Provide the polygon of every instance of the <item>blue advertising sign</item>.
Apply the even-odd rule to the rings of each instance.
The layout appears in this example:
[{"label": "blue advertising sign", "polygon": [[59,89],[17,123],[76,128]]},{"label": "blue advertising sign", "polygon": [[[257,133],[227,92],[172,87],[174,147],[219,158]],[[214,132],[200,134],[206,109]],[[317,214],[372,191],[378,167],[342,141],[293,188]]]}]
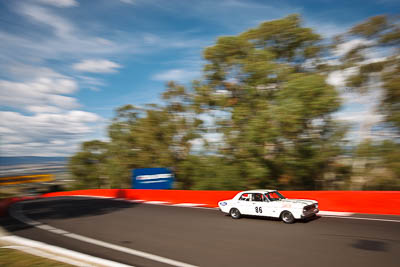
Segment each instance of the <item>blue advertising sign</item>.
[{"label": "blue advertising sign", "polygon": [[134,169],[132,172],[132,185],[134,189],[171,189],[173,186],[174,176],[171,170],[164,168],[145,168],[141,169]]}]

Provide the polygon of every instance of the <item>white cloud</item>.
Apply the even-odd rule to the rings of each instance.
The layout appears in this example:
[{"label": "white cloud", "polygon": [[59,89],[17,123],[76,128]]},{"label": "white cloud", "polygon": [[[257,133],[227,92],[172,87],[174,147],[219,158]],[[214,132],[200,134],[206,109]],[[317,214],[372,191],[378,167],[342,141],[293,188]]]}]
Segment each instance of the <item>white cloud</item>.
[{"label": "white cloud", "polygon": [[355,142],[359,142],[363,140],[377,137],[375,129],[374,131],[374,126],[378,125],[384,120],[384,116],[378,113],[374,110],[367,106],[361,111],[352,112],[350,111],[342,112],[338,112],[333,116],[339,121],[345,122],[352,126],[347,134],[347,138]]},{"label": "white cloud", "polygon": [[205,142],[203,141],[207,141],[208,143],[213,145],[214,147],[219,145],[223,144],[223,134],[219,133],[207,133],[203,135],[203,138],[198,138],[190,141],[193,150],[199,152],[203,150],[204,148]]},{"label": "white cloud", "polygon": [[200,73],[197,71],[189,71],[181,69],[173,69],[171,70],[165,71],[157,74],[152,77],[153,80],[162,81],[169,81],[186,82],[200,76]]},{"label": "white cloud", "polygon": [[366,122],[374,124],[382,121],[383,117],[383,115],[377,114],[370,110],[362,110],[364,111],[352,112],[347,111],[345,112],[339,112],[335,114],[335,116],[337,120],[346,121],[352,123],[357,123],[355,124]]},{"label": "white cloud", "polygon": [[346,85],[346,81],[350,76],[355,74],[357,72],[358,68],[356,67],[351,67],[353,68],[348,68],[344,70],[339,70],[331,72],[329,74],[326,80],[328,82],[327,83],[340,89],[340,87],[344,87]]},{"label": "white cloud", "polygon": [[44,137],[52,137],[61,136],[70,139],[74,136],[91,132],[91,127],[85,123],[91,123],[102,120],[99,116],[93,113],[74,110],[58,114],[50,114],[46,113],[36,114],[32,116],[28,116],[17,112],[12,112],[4,111],[0,112],[0,120],[2,124],[2,128],[8,129],[8,131],[14,132],[31,139],[31,141],[42,142]]},{"label": "white cloud", "polygon": [[159,36],[153,34],[147,33],[148,34],[144,34],[143,39],[143,41],[146,43],[144,44],[153,45],[161,42],[161,40]]},{"label": "white cloud", "polygon": [[2,154],[10,156],[13,155],[17,156],[26,155],[67,155],[74,152],[78,143],[87,135],[94,132],[96,128],[96,124],[102,121],[101,117],[93,113],[76,110],[71,110],[56,114],[40,113],[30,116],[15,112],[0,111],[0,132],[2,136]]},{"label": "white cloud", "polygon": [[[2,154],[11,156],[36,155],[48,156],[55,155],[67,155],[75,152],[80,142],[103,135],[105,124],[101,117],[93,113],[75,110],[80,105],[74,95],[80,87],[86,87],[103,86],[104,82],[96,78],[81,76],[74,73],[75,78],[59,73],[62,69],[72,61],[79,62],[80,59],[109,55],[128,50],[134,50],[131,42],[114,42],[87,32],[86,28],[78,27],[60,11],[45,7],[43,3],[59,7],[75,6],[76,1],[40,1],[36,0],[16,3],[13,10],[23,17],[15,17],[26,24],[26,31],[0,31],[0,49],[5,52],[0,57],[0,71],[3,75],[0,79],[0,106],[18,110],[14,112],[0,111],[0,132],[2,144]],[[113,71],[121,66],[113,62],[107,62],[106,66],[97,66],[97,72]],[[47,66],[48,60],[54,60],[57,71]],[[99,65],[106,61],[94,62]]]},{"label": "white cloud", "polygon": [[24,143],[29,142],[29,138],[23,137],[24,136],[15,135],[15,132],[14,135],[8,135],[2,136],[2,143],[6,145],[7,144]]},{"label": "white cloud", "polygon": [[18,62],[14,62],[12,61],[5,66],[7,67],[3,69],[3,72],[7,72],[7,77],[14,78],[19,80],[28,81],[36,79],[39,77],[54,78],[60,79],[61,78],[67,79],[70,78],[57,72],[47,67],[39,66],[35,66]]},{"label": "white cloud", "polygon": [[[33,62],[37,63],[44,60],[53,59],[61,60],[65,59],[72,60],[82,59],[83,57],[103,55],[113,55],[124,52],[134,53],[138,50],[135,44],[137,40],[130,35],[122,34],[115,35],[115,41],[110,40],[96,35],[85,27],[80,27],[76,25],[77,21],[71,21],[68,18],[57,13],[52,9],[30,3],[20,2],[15,7],[16,15],[21,15],[22,17],[15,16],[17,19],[23,21],[23,26],[27,31],[15,31],[14,33],[0,30],[0,49],[8,53],[1,56],[2,61],[6,60],[20,62]],[[111,34],[116,32],[110,29]]]},{"label": "white cloud", "polygon": [[65,7],[74,7],[79,5],[79,3],[75,0],[36,0],[40,3],[54,6],[62,8]]},{"label": "white cloud", "polygon": [[102,79],[81,75],[79,77],[78,75],[80,85],[84,88],[87,88],[94,91],[99,91],[100,89],[98,88],[106,85],[106,84]]},{"label": "white cloud", "polygon": [[74,80],[65,78],[57,79],[44,77],[40,77],[35,80],[27,82],[15,82],[3,80],[0,80],[0,105],[24,109],[32,108],[32,106],[55,106],[61,108],[74,108],[79,106],[75,98],[61,95],[59,94],[70,94],[76,91],[78,87]]},{"label": "white cloud", "polygon": [[3,137],[4,134],[4,136],[8,134],[15,134],[15,132],[13,130],[6,127],[0,126],[0,133]]},{"label": "white cloud", "polygon": [[339,34],[345,33],[352,25],[343,23],[343,22],[339,23],[336,21],[330,21],[326,19],[328,18],[323,18],[315,19],[317,18],[313,16],[309,16],[305,18],[304,19],[304,23],[306,27],[308,27],[312,28],[315,32],[319,34],[325,38],[331,38]]},{"label": "white cloud", "polygon": [[[19,112],[0,111],[0,130],[2,155],[13,156],[35,155],[40,156],[65,156],[75,152],[79,142],[83,141],[85,137],[95,132],[97,126],[103,122],[97,114],[73,109],[79,106],[77,98],[66,95],[75,93],[78,89],[78,83],[72,78],[45,67],[36,67],[26,64],[13,64],[4,69],[11,80],[0,80],[0,106],[16,108]],[[21,110],[29,112],[22,114]]]},{"label": "white cloud", "polygon": [[84,60],[80,62],[73,65],[74,69],[79,71],[97,73],[113,73],[118,71],[116,70],[122,67],[122,66],[114,62],[108,60],[98,59],[87,59],[89,60]]},{"label": "white cloud", "polygon": [[374,41],[358,38],[359,39],[354,39],[338,45],[334,52],[335,56],[340,57],[351,51],[353,49],[359,46],[366,46],[370,45],[374,43]]},{"label": "white cloud", "polygon": [[68,119],[67,120],[71,122],[95,122],[101,119],[100,118],[97,114],[96,114],[88,112],[76,110],[71,110],[73,111],[69,111],[67,115],[68,115]]},{"label": "white cloud", "polygon": [[76,98],[60,95],[48,95],[47,98],[49,103],[53,104],[62,108],[68,109],[75,108],[80,106],[77,101]]},{"label": "white cloud", "polygon": [[34,113],[58,113],[62,112],[62,109],[59,108],[54,106],[29,106],[25,109],[27,110]]},{"label": "white cloud", "polygon": [[[129,55],[137,53],[147,53],[172,48],[189,49],[193,48],[197,49],[210,43],[202,39],[188,38],[186,33],[169,33],[164,36],[161,36],[150,33],[136,32],[127,32],[121,31],[115,28],[108,28],[102,22],[98,22],[93,26],[95,22],[91,21],[92,29],[87,24],[81,25],[83,19],[76,19],[72,20],[67,17],[65,13],[41,5],[33,4],[33,2],[18,2],[14,9],[22,18],[17,16],[16,17],[27,31],[18,30],[14,32],[0,31],[0,50],[8,52],[0,56],[0,64],[5,59],[9,61],[15,61],[35,63],[46,60],[73,60],[77,61],[87,58],[102,58],[105,56],[111,56],[115,57],[119,55]],[[96,31],[107,32],[107,37],[99,36]]]},{"label": "white cloud", "polygon": [[[77,143],[88,139],[104,137],[105,123],[97,114],[76,110],[79,105],[77,98],[73,95],[80,87],[96,90],[106,83],[97,77],[90,77],[90,73],[109,73],[118,71],[122,65],[105,59],[112,58],[126,57],[134,53],[147,53],[171,48],[186,49],[198,49],[208,43],[202,39],[187,38],[193,33],[167,33],[163,35],[140,32],[123,32],[103,21],[92,18],[78,18],[63,8],[78,6],[78,1],[56,0],[30,0],[28,1],[18,1],[7,10],[14,16],[15,24],[21,26],[12,30],[0,30],[0,50],[5,52],[0,55],[0,105],[17,110],[17,112],[0,112],[0,132],[2,140],[2,155],[53,155],[73,153],[77,147]],[[185,76],[194,74],[190,71],[184,71]],[[135,4],[137,1],[125,1],[126,4]],[[71,71],[71,64],[79,72]],[[96,12],[102,10],[95,5]],[[87,12],[83,6],[80,11]],[[72,74],[63,75],[64,71]]]},{"label": "white cloud", "polygon": [[62,140],[52,140],[49,142],[53,145],[64,145],[68,142],[66,142]]},{"label": "white cloud", "polygon": [[340,121],[348,123],[351,127],[346,137],[351,141],[356,143],[368,138],[377,138],[376,131],[373,126],[379,125],[384,119],[384,116],[378,112],[380,103],[382,98],[382,89],[379,80],[370,79],[367,85],[368,89],[370,89],[363,93],[350,90],[346,90],[345,85],[346,79],[357,71],[358,67],[354,67],[343,70],[340,70],[332,72],[328,75],[327,82],[337,88],[343,101],[343,106],[341,110],[333,114],[334,118]]},{"label": "white cloud", "polygon": [[132,4],[130,5],[135,4],[135,1],[133,0],[120,0],[120,2],[127,4]]},{"label": "white cloud", "polygon": [[54,29],[55,34],[62,38],[66,37],[71,36],[74,29],[73,25],[66,20],[59,16],[52,14],[48,9],[44,8],[34,5],[21,5],[20,11],[22,14],[36,22],[38,22]]}]

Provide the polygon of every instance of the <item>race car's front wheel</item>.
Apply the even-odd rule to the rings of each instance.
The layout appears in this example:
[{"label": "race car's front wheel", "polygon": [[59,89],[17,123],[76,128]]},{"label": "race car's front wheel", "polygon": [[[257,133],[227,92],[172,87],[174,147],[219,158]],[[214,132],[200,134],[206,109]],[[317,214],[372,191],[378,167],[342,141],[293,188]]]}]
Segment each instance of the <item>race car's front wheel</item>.
[{"label": "race car's front wheel", "polygon": [[292,213],[288,211],[284,211],[281,215],[281,218],[284,223],[290,224],[294,222],[295,220],[295,219]]},{"label": "race car's front wheel", "polygon": [[235,208],[232,208],[230,211],[230,216],[234,219],[239,219],[241,216],[241,214],[239,210]]}]

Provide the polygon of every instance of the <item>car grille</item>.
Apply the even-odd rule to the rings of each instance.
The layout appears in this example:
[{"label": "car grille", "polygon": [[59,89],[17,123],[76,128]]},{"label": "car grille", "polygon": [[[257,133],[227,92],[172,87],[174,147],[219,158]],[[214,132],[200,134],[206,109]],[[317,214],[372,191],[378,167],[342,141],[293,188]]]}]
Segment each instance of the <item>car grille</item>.
[{"label": "car grille", "polygon": [[308,211],[313,209],[316,208],[315,204],[311,204],[313,205],[308,205],[304,207],[304,211]]}]

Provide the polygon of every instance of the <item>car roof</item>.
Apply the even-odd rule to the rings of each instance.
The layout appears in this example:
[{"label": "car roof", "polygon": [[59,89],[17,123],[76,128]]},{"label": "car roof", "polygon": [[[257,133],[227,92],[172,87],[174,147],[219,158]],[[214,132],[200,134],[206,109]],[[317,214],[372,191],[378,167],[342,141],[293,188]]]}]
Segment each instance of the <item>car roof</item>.
[{"label": "car roof", "polygon": [[242,193],[267,193],[276,191],[278,190],[272,189],[258,189],[254,190],[250,190],[239,192]]}]

